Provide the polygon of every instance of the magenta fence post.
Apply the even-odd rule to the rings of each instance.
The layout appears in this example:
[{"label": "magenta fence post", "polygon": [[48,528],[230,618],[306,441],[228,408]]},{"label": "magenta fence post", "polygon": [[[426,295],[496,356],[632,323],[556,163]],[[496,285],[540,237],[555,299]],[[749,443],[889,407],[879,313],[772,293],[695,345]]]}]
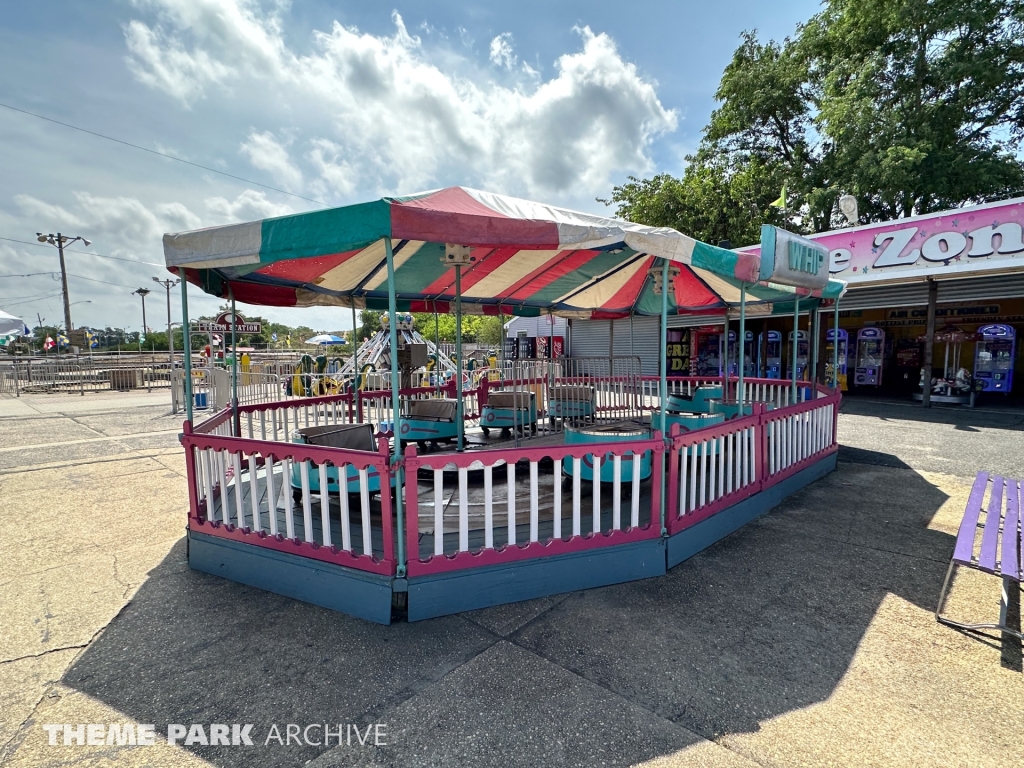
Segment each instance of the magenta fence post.
[{"label": "magenta fence post", "polygon": [[192,431],[192,424],[188,421],[184,421],[183,426],[182,442],[186,456],[186,472],[189,489],[190,523],[192,519],[199,520],[200,515],[195,466],[196,461],[195,454],[195,449],[191,439]]},{"label": "magenta fence post", "polygon": [[[378,438],[378,451],[385,463],[380,472],[382,537],[384,560],[399,563],[394,544],[394,532],[392,518],[392,488],[391,479],[396,476],[396,468],[390,465],[390,448],[389,441],[385,438]],[[382,471],[387,466],[387,472]]]},{"label": "magenta fence post", "polygon": [[668,466],[668,484],[665,502],[666,508],[665,519],[667,528],[671,531],[671,523],[678,517],[679,495],[679,486],[680,480],[679,476],[680,454],[679,448],[676,444],[676,439],[680,433],[680,424],[671,424],[669,428],[669,449],[667,454]]},{"label": "magenta fence post", "polygon": [[[416,478],[420,464],[415,444],[410,443],[406,446],[404,454],[404,464],[406,478],[414,478],[412,485],[413,492],[406,494],[405,536],[406,534],[406,559],[410,562],[417,562],[419,558],[419,516]],[[403,536],[403,531],[398,533]]]}]

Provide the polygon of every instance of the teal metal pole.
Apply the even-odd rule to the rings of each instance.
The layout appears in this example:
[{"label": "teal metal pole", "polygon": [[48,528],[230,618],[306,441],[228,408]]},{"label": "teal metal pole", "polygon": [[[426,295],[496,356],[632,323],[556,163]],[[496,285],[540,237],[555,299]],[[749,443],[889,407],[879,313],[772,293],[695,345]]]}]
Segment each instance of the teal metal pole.
[{"label": "teal metal pole", "polygon": [[354,295],[350,298],[352,303],[351,307],[353,328],[352,334],[353,352],[353,389],[358,391],[359,387],[359,369],[358,346],[357,318]]},{"label": "teal metal pole", "polygon": [[459,452],[463,451],[464,445],[463,398],[462,374],[463,366],[462,343],[461,281],[461,265],[455,265],[455,272],[456,337],[455,341],[456,347],[456,414],[458,439],[456,448]]},{"label": "teal metal pole", "polygon": [[839,342],[839,299],[837,298],[834,305],[834,329],[833,352],[833,387],[838,390],[840,385],[838,378]]},{"label": "teal metal pole", "polygon": [[792,381],[791,392],[792,404],[797,404],[797,366],[798,342],[799,308],[800,300],[798,295],[795,300],[792,352]]},{"label": "teal metal pole", "polygon": [[234,433],[236,437],[240,437],[240,426],[238,410],[238,393],[237,389],[238,381],[238,361],[236,327],[237,323],[235,314],[236,312],[236,307],[232,289],[229,284],[228,288],[231,305],[232,320],[231,331],[232,359],[232,417],[234,428]]},{"label": "teal metal pole", "polygon": [[[669,261],[665,258],[662,263],[662,291],[660,337],[660,429],[663,439],[667,439],[667,398],[668,394],[667,379],[667,323],[669,279]],[[666,520],[666,476],[667,472],[666,451],[662,451],[660,461],[660,517],[661,535],[667,535]]]},{"label": "teal metal pole", "polygon": [[745,361],[744,357],[745,347],[745,283],[741,283],[740,288],[740,311],[738,341],[738,373],[737,390],[739,406],[739,414],[743,416],[744,390],[744,373]]},{"label": "teal metal pole", "polygon": [[184,367],[183,376],[187,421],[191,424],[193,420],[193,398],[191,364],[191,349],[187,297],[187,282],[184,268],[179,268],[178,272],[181,279],[182,307],[182,321],[184,356],[183,363]]},{"label": "teal metal pole", "polygon": [[439,356],[439,319],[435,299],[434,306],[435,332],[435,346],[433,376],[435,383],[435,395],[439,396],[441,384],[441,373]]},{"label": "teal metal pole", "polygon": [[390,368],[393,412],[392,427],[394,435],[392,462],[397,472],[395,493],[396,501],[398,561],[396,575],[403,578],[406,573],[405,533],[403,501],[404,473],[400,465],[401,457],[401,443],[400,439],[402,423],[400,393],[400,378],[397,367],[398,350],[397,301],[392,241],[390,237],[384,237],[387,267],[389,300]]}]

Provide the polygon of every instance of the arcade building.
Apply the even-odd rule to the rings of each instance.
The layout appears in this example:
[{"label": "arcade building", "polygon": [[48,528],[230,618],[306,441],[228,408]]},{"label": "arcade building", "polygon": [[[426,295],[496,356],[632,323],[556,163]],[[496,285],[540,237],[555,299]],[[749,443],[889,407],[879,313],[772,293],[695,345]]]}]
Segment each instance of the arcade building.
[{"label": "arcade building", "polygon": [[[1024,332],[1024,197],[1005,201],[810,235],[830,249],[830,276],[846,281],[850,287],[839,303],[839,382],[846,393],[923,400],[925,385],[924,369],[930,368],[929,399],[933,403],[968,404],[973,390],[976,403],[993,405],[1024,402],[1024,372],[1014,375],[1021,364],[1021,336]],[[705,315],[670,318],[667,350],[670,375],[736,375],[738,319],[733,311],[708,309]],[[650,317],[633,319],[573,321],[569,332],[571,355],[639,354],[645,371],[656,371],[661,353]],[[776,312],[770,306],[748,310],[744,344],[745,376],[788,379],[792,372],[794,317],[792,311]],[[810,380],[816,359],[819,380],[832,380],[833,305],[799,313],[795,333],[798,378]],[[757,254],[759,245],[737,250]]]}]

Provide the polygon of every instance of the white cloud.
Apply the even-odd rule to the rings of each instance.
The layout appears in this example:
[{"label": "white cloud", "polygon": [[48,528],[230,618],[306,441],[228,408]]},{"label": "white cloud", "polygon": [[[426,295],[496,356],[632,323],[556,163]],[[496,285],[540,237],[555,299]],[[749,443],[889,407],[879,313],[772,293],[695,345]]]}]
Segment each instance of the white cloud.
[{"label": "white cloud", "polygon": [[[131,67],[139,81],[193,106],[217,92],[219,101],[254,125],[241,144],[250,162],[293,191],[363,199],[384,192],[406,192],[449,184],[464,184],[560,202],[588,201],[626,174],[652,171],[650,148],[656,136],[675,130],[677,116],[661,104],[654,84],[623,58],[610,36],[579,28],[580,49],[559,56],[547,80],[531,67],[519,67],[507,32],[491,41],[490,59],[507,70],[502,83],[494,83],[491,65],[447,48],[429,49],[393,14],[394,34],[379,37],[335,22],[329,30],[312,32],[313,49],[303,55],[287,45],[279,18],[249,0],[141,0],[138,4],[151,18],[133,21],[125,28]],[[287,145],[276,136],[290,136]]]},{"label": "white cloud", "polygon": [[208,213],[218,224],[251,221],[287,215],[294,212],[293,208],[286,204],[278,204],[268,199],[265,193],[252,190],[245,190],[232,201],[222,197],[215,197],[207,198],[204,202]]},{"label": "white cloud", "polygon": [[283,185],[287,190],[297,190],[301,188],[303,179],[302,171],[292,163],[287,147],[279,141],[270,131],[260,132],[252,131],[240,147],[242,152],[254,167],[269,172],[276,182]]},{"label": "white cloud", "polygon": [[513,51],[512,42],[512,34],[505,32],[493,38],[490,43],[490,60],[495,64],[510,70],[514,68],[517,62],[517,58]]}]

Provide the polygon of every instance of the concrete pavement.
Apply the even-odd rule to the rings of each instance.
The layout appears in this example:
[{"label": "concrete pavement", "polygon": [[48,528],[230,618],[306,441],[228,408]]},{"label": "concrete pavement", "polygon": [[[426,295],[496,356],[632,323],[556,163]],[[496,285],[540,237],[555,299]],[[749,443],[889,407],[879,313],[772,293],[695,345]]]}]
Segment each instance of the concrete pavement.
[{"label": "concrete pavement", "polygon": [[[840,418],[839,470],[794,496],[767,515],[660,578],[410,624],[378,626],[188,570],[182,537],[186,506],[183,459],[175,437],[182,420],[136,394],[64,406],[43,396],[0,401],[0,583],[4,584],[0,627],[0,760],[4,765],[273,766],[549,765],[754,766],[1019,764],[1023,759],[1024,684],[1020,644],[981,640],[938,626],[931,615],[973,474],[982,468],[1023,475],[1024,439],[1020,415],[932,410],[849,400]],[[253,723],[254,746],[48,746],[44,723],[154,723],[162,734],[168,723]],[[274,724],[285,734],[287,724],[385,724],[385,745],[261,746]],[[976,618],[995,616],[999,582],[970,574],[956,580],[948,610]]]}]

